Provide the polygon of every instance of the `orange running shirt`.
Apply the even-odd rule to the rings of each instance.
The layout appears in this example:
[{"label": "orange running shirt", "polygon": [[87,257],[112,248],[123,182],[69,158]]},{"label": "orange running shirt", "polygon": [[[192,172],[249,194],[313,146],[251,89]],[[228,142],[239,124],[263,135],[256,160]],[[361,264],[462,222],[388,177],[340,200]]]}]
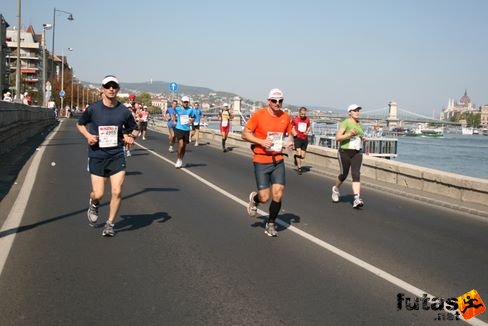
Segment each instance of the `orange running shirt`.
[{"label": "orange running shirt", "polygon": [[[282,113],[278,116],[275,116],[269,113],[266,107],[255,112],[247,122],[245,128],[249,129],[253,133],[255,137],[262,139],[266,139],[271,133],[280,134],[283,140],[285,132],[290,135],[291,133],[291,122],[290,117],[287,112],[279,111]],[[282,151],[268,151],[260,145],[254,144],[253,149],[254,155],[253,162],[266,164],[273,163],[273,157],[269,154],[278,154]],[[274,160],[278,161],[283,159],[283,155],[276,155]]]}]

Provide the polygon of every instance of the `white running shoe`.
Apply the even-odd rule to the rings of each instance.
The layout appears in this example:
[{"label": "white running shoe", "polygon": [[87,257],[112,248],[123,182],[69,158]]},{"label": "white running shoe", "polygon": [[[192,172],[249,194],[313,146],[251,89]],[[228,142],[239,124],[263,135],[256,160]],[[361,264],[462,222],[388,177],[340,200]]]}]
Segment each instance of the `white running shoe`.
[{"label": "white running shoe", "polygon": [[113,227],[114,227],[114,224],[111,224],[107,221],[104,228],[102,232],[102,236],[107,237],[113,237],[115,234]]},{"label": "white running shoe", "polygon": [[356,197],[355,198],[353,204],[353,208],[360,208],[364,206],[364,201],[358,196]]},{"label": "white running shoe", "polygon": [[87,211],[87,215],[89,222],[89,223],[92,227],[97,221],[99,216],[98,210],[99,206],[99,204],[95,204],[93,203],[91,197],[89,200],[89,207]]},{"label": "white running shoe", "polygon": [[194,146],[199,146],[199,143],[197,142],[195,142]]},{"label": "white running shoe", "polygon": [[248,215],[251,217],[256,217],[257,213],[257,205],[254,200],[254,198],[257,194],[257,192],[251,192],[249,196],[249,200],[247,208]]},{"label": "white running shoe", "polygon": [[267,222],[266,224],[264,233],[269,236],[272,237],[277,237],[278,235],[276,229],[275,223],[271,222]]},{"label": "white running shoe", "polygon": [[169,146],[168,152],[169,151],[171,153],[175,152],[174,151],[174,150],[173,146]]},{"label": "white running shoe", "polygon": [[126,153],[126,157],[131,157],[131,153],[130,150],[127,150]]},{"label": "white running shoe", "polygon": [[340,201],[340,193],[339,189],[335,186],[333,186],[332,189],[332,201],[336,203]]},{"label": "white running shoe", "polygon": [[175,164],[175,168],[179,169],[180,168],[181,168],[183,164],[181,159],[177,159],[176,163]]}]

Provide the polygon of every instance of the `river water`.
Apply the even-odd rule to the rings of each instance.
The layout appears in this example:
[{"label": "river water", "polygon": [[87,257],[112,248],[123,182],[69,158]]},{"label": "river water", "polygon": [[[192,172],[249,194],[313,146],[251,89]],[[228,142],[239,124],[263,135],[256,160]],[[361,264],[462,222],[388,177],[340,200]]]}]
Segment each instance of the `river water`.
[{"label": "river water", "polygon": [[414,137],[402,136],[398,137],[398,157],[394,160],[416,165],[473,177],[488,179],[488,136],[478,135],[444,134],[444,137]]}]

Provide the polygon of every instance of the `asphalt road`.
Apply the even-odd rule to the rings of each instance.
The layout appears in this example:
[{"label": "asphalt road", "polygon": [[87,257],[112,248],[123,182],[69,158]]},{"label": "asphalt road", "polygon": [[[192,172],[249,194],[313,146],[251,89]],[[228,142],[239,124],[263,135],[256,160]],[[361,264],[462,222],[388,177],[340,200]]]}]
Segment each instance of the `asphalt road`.
[{"label": "asphalt road", "polygon": [[[434,320],[447,315],[446,311],[423,310],[421,301],[419,310],[398,309],[397,294],[413,299],[417,296],[407,290],[413,288],[445,299],[457,297],[474,288],[488,302],[487,220],[417,202],[363,187],[365,206],[361,211],[352,209],[349,184],[343,187],[344,200],[334,205],[329,198],[333,180],[310,171],[299,176],[291,169],[287,169],[287,187],[280,217],[279,238],[270,238],[265,235],[262,220],[248,218],[244,204],[255,185],[251,159],[235,150],[225,153],[210,144],[197,147],[190,143],[184,162],[188,166],[180,171],[174,168],[176,153],[167,153],[167,136],[150,131],[147,141],[141,140],[129,160],[122,206],[115,227],[115,238],[102,238],[102,223],[94,228],[88,226],[86,215],[90,178],[86,170],[86,142],[76,131],[75,120],[65,120],[46,148],[19,228],[1,229],[0,239],[16,236],[0,277],[0,325],[389,325],[465,325],[463,321]],[[105,221],[109,196],[105,195],[101,208],[101,223]],[[482,325],[488,321],[488,313],[484,313],[474,322]],[[259,207],[266,213],[268,205]]]}]

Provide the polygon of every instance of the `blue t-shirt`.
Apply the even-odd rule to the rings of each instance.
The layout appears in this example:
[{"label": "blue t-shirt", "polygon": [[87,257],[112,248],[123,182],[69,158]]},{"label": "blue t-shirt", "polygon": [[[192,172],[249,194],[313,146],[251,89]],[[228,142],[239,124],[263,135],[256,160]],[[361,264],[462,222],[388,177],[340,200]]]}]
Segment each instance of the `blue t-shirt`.
[{"label": "blue t-shirt", "polygon": [[105,129],[100,127],[109,127],[112,131],[116,126],[117,130],[117,144],[113,146],[101,148],[99,146],[100,142],[97,142],[95,145],[89,146],[89,151],[88,156],[91,158],[106,158],[123,156],[123,134],[130,133],[138,127],[131,112],[127,107],[119,102],[115,107],[108,107],[104,105],[102,101],[98,101],[89,106],[83,113],[79,119],[78,124],[86,126],[90,134],[99,136],[99,130]]},{"label": "blue t-shirt", "polygon": [[175,127],[175,123],[173,121],[173,117],[176,113],[175,114],[175,109],[172,107],[171,107],[167,109],[166,114],[166,115],[168,119],[167,126],[171,128],[174,127]]},{"label": "blue t-shirt", "polygon": [[177,119],[177,123],[175,128],[181,130],[186,131],[190,131],[191,129],[191,124],[187,120],[191,117],[195,117],[193,108],[189,107],[186,109],[180,106],[177,106],[175,110],[176,111]]},{"label": "blue t-shirt", "polygon": [[201,118],[202,114],[202,110],[201,112],[200,108],[193,108],[193,112],[194,112],[195,119],[193,124],[195,125],[199,125],[200,123]]}]

